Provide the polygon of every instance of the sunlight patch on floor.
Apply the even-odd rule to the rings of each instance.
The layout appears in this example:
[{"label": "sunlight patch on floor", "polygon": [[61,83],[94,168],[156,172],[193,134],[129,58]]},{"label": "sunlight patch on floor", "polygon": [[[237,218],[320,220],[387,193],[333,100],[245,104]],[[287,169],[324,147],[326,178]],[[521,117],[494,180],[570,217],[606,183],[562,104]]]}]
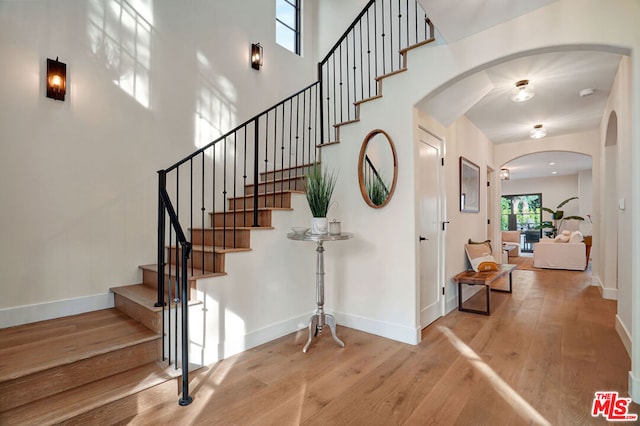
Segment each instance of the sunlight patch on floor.
[{"label": "sunlight patch on floor", "polygon": [[531,420],[531,424],[540,425],[552,425],[512,388],[496,373],[468,346],[462,341],[447,327],[439,326],[436,328],[447,337],[450,342],[469,362],[480,374],[486,378],[500,396],[525,419]]}]

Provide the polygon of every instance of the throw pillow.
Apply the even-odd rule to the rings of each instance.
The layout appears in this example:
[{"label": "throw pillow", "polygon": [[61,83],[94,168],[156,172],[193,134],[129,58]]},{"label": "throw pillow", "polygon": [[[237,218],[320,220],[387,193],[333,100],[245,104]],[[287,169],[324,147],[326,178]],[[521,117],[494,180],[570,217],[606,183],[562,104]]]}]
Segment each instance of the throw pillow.
[{"label": "throw pillow", "polygon": [[468,240],[468,244],[472,244],[479,245],[485,244],[488,245],[489,251],[491,255],[492,251],[491,240],[489,239],[480,242],[480,241],[477,242],[470,239]]},{"label": "throw pillow", "polygon": [[497,263],[491,254],[491,249],[489,243],[481,243],[479,244],[465,244],[465,250],[468,258],[473,270],[476,272],[483,271],[494,271],[498,269]]},{"label": "throw pillow", "polygon": [[573,232],[572,232],[568,242],[571,243],[576,243],[583,242],[584,238],[582,233],[579,231],[575,231]]},{"label": "throw pillow", "polygon": [[568,235],[560,234],[554,240],[555,243],[565,243],[569,242],[569,238],[570,238]]}]

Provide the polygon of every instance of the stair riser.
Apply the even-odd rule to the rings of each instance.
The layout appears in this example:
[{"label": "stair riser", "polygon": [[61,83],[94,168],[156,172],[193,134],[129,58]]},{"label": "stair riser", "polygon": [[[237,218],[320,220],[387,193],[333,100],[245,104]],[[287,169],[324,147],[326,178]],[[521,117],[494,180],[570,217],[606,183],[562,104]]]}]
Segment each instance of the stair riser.
[{"label": "stair riser", "polygon": [[[248,227],[253,226],[254,220],[253,211],[242,211],[238,212],[224,212],[210,213],[212,227],[220,227],[227,226],[231,227],[236,226]],[[272,218],[271,210],[258,210],[258,225],[262,227],[272,227],[271,217]]]},{"label": "stair riser", "polygon": [[237,229],[234,236],[233,229],[222,230],[218,229],[205,229],[204,231],[200,230],[195,230],[191,232],[192,236],[192,241],[194,245],[199,245],[220,247],[229,248],[250,248],[250,230],[244,229]]},{"label": "stair riser", "polygon": [[[258,193],[273,192],[287,190],[293,190],[304,191],[305,181],[306,178],[303,176],[294,179],[280,180],[272,182],[263,183],[259,184],[258,189]],[[247,185],[245,189],[245,195],[254,195],[254,185]]]},{"label": "stair riser", "polygon": [[309,170],[313,169],[314,165],[306,165],[283,170],[279,170],[268,172],[264,172],[260,174],[260,181],[262,182],[288,178],[295,177],[308,174]]},{"label": "stair riser", "polygon": [[[154,271],[143,270],[143,284],[151,287],[157,290],[157,273]],[[191,279],[193,280],[189,280],[189,286],[190,290],[189,295],[189,300],[196,300],[196,280]],[[164,278],[165,282],[165,296],[168,297],[168,286],[169,282],[173,283],[174,281],[175,272],[172,270],[172,276],[165,274]],[[175,298],[174,290],[176,286],[173,286],[172,291],[172,298]]]},{"label": "stair riser", "polygon": [[[215,272],[224,272],[224,254],[218,253],[205,252],[195,249],[191,252],[189,263],[188,261],[189,268],[201,269],[204,267],[204,271]],[[180,250],[172,247],[169,251],[173,259],[175,259],[177,255],[180,255]]]},{"label": "stair riser", "polygon": [[181,377],[176,378],[165,382],[134,395],[124,397],[81,414],[59,424],[67,426],[76,426],[118,424],[128,424],[140,413],[157,406],[159,401],[174,401],[176,405],[181,395]]},{"label": "stair riser", "polygon": [[[291,193],[287,192],[285,193],[261,195],[258,196],[258,207],[291,208]],[[247,197],[232,199],[229,200],[229,210],[244,209],[251,209],[254,205],[254,196],[247,196]]]},{"label": "stair riser", "polygon": [[162,311],[151,311],[145,308],[131,300],[118,294],[114,294],[115,308],[142,324],[153,331],[158,333],[162,333]]},{"label": "stair riser", "polygon": [[66,365],[60,366],[2,383],[0,383],[0,412],[15,407],[103,378],[110,376],[147,363],[158,361],[161,353],[162,339],[158,339],[127,347]]}]

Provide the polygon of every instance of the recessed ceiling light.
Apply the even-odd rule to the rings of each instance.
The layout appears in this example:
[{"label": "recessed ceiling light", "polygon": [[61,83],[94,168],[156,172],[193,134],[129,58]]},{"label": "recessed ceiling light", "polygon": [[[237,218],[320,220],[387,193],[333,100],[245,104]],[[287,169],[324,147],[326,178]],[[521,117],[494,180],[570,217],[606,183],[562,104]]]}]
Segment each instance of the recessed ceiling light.
[{"label": "recessed ceiling light", "polygon": [[542,124],[536,124],[530,132],[530,137],[534,139],[539,139],[545,137],[547,133]]},{"label": "recessed ceiling light", "polygon": [[513,89],[513,93],[511,99],[515,102],[523,102],[528,100],[535,96],[535,93],[532,86],[529,81],[525,79],[526,80],[521,80],[515,83],[515,88]]},{"label": "recessed ceiling light", "polygon": [[552,174],[555,175],[557,174],[557,171],[553,171]]},{"label": "recessed ceiling light", "polygon": [[556,164],[555,162],[550,162],[549,165],[552,166]]}]

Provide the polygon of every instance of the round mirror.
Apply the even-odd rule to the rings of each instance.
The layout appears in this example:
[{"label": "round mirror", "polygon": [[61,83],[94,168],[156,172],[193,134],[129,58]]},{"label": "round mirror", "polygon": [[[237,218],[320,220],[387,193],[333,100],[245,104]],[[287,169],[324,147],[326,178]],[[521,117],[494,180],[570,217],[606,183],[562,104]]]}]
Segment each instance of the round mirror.
[{"label": "round mirror", "polygon": [[387,133],[379,128],[370,132],[363,141],[359,156],[358,171],[359,186],[363,197],[366,203],[373,208],[380,208],[385,206],[390,200],[393,194],[395,188],[397,177],[397,158],[395,148],[393,142]]}]

